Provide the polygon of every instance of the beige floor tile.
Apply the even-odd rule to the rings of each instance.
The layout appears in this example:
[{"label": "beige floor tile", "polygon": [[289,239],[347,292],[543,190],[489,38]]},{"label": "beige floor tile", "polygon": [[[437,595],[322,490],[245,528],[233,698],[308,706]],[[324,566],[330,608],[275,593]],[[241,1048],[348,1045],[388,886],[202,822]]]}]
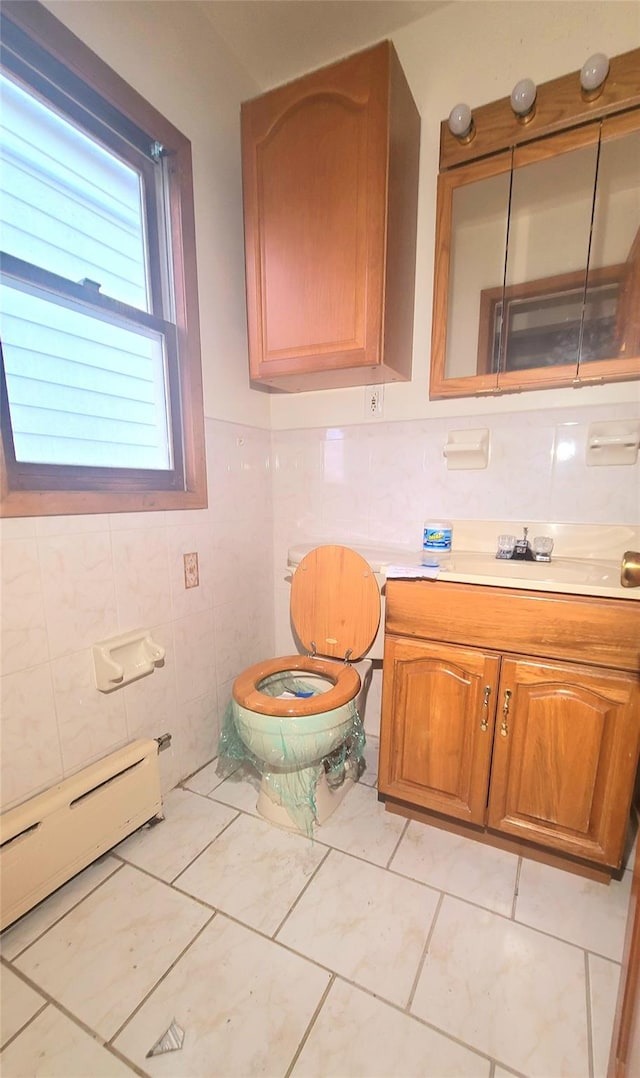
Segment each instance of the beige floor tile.
[{"label": "beige floor tile", "polygon": [[389,867],[393,870],[507,916],[511,915],[516,881],[518,858],[514,855],[412,820],[406,831]]},{"label": "beige floor tile", "polygon": [[134,868],[125,865],[18,958],[14,964],[32,980],[104,1038],[111,1038],[125,1019],[212,915],[212,911]]},{"label": "beige floor tile", "polygon": [[421,885],[336,851],[332,850],[276,937],[289,946],[386,999],[403,1006],[407,1003],[439,897],[437,893]]},{"label": "beige floor tile", "polygon": [[367,735],[364,753],[365,768],[359,780],[363,784],[376,787],[377,783],[379,756],[379,739],[371,735]]},{"label": "beige floor tile", "polygon": [[48,1006],[4,1051],[0,1059],[2,1078],[81,1078],[125,1078],[135,1073],[129,1067],[53,1006]]},{"label": "beige floor tile", "polygon": [[164,800],[165,819],[159,823],[144,827],[116,847],[114,852],[129,862],[167,881],[173,880],[235,817],[237,811],[200,795],[178,788],[170,792]]},{"label": "beige floor tile", "polygon": [[576,944],[581,947],[617,961],[621,960],[631,883],[631,874],[624,872],[622,882],[613,880],[609,886],[540,863],[524,860],[522,866],[515,916],[516,920]]},{"label": "beige floor tile", "polygon": [[591,1007],[594,1078],[606,1078],[618,992],[620,973],[620,966],[612,961],[589,954],[590,997]]},{"label": "beige floor tile", "polygon": [[11,970],[4,966],[0,966],[0,1046],[5,1045],[45,1004],[45,999],[28,985]]},{"label": "beige floor tile", "polygon": [[275,931],[328,851],[325,847],[302,836],[288,833],[262,820],[242,814],[174,883],[177,887],[228,913],[248,925],[268,934]]},{"label": "beige floor tile", "polygon": [[248,771],[240,767],[237,772],[233,773],[222,783],[211,791],[209,796],[213,799],[221,802],[253,815],[258,815],[256,806],[258,795],[258,789],[256,784],[260,781],[254,772],[254,783],[247,778]]},{"label": "beige floor tile", "polygon": [[447,895],[442,904],[430,942],[428,954],[414,996],[411,1011],[451,1035],[530,1078],[584,1078],[589,1074],[584,953],[579,949]]},{"label": "beige floor tile", "polygon": [[378,865],[385,866],[394,851],[406,822],[402,817],[386,812],[383,804],[378,802],[376,790],[356,782],[346,794],[342,802],[324,824],[315,828],[314,835],[319,842],[359,857]]},{"label": "beige floor tile", "polygon": [[2,933],[0,940],[0,950],[3,957],[10,960],[14,958],[75,905],[116,871],[122,868],[121,862],[108,854],[85,869],[34,908]]},{"label": "beige floor tile", "polygon": [[490,1062],[380,1000],[338,979],[332,987],[292,1072],[292,1078],[404,1078],[489,1078]]},{"label": "beige floor tile", "polygon": [[205,796],[209,794],[219,785],[224,781],[224,777],[218,775],[216,771],[219,760],[215,759],[180,784],[182,787]]},{"label": "beige floor tile", "polygon": [[[330,980],[327,972],[218,914],[116,1039],[115,1046],[133,1062],[154,1074],[169,1076],[244,1078],[251,1076],[283,1076]],[[151,1061],[145,1060],[146,1053],[174,1018],[185,1031],[184,1045],[177,1058],[166,1057]]]}]

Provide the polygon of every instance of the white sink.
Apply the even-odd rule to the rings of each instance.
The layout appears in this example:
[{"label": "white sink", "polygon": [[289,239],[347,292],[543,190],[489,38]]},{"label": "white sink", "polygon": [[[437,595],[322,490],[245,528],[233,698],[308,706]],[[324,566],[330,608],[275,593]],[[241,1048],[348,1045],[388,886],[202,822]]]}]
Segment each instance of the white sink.
[{"label": "white sink", "polygon": [[512,583],[516,580],[539,586],[543,584],[556,585],[595,585],[608,588],[620,586],[620,566],[613,561],[561,558],[556,558],[546,562],[498,559],[486,554],[455,552],[447,560],[443,559],[440,568],[442,576],[446,574],[497,578]]},{"label": "white sink", "polygon": [[[442,556],[438,576],[440,580],[497,587],[503,587],[615,598],[640,600],[640,588],[622,588],[620,581],[622,546],[619,559],[584,557],[552,557],[551,562],[543,562],[496,559],[494,552],[455,550],[449,555]],[[361,553],[369,562],[383,589],[387,566],[420,567],[423,559],[423,552],[399,547],[390,547],[354,540],[348,540],[344,543]],[[304,543],[289,549],[289,569],[295,569],[304,555],[315,546],[322,545],[322,541]],[[628,543],[626,533],[622,538]]]}]

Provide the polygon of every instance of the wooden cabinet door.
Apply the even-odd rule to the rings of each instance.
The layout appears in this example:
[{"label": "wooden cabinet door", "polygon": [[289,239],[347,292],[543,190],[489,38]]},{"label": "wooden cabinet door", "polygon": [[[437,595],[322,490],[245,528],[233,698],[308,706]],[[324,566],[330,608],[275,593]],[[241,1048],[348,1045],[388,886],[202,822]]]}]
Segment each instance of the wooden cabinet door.
[{"label": "wooden cabinet door", "polygon": [[273,90],[242,105],[242,155],[248,331],[251,379],[290,392],[404,380],[411,377],[420,129],[420,118],[393,44],[387,41]]},{"label": "wooden cabinet door", "polygon": [[378,364],[380,357],[384,270],[388,91],[388,58],[386,44],[309,75],[245,104],[242,110],[243,164],[249,341],[252,378],[283,385],[282,375]]},{"label": "wooden cabinet door", "polygon": [[638,757],[640,718],[640,695],[638,679],[633,675],[569,664],[540,663],[523,659],[503,659],[498,698],[488,817],[489,827],[583,858],[616,868],[620,863]]},{"label": "wooden cabinet door", "polygon": [[379,792],[417,806],[421,806],[474,823],[484,824],[495,710],[495,691],[498,678],[499,656],[482,650],[388,636],[385,644]]}]

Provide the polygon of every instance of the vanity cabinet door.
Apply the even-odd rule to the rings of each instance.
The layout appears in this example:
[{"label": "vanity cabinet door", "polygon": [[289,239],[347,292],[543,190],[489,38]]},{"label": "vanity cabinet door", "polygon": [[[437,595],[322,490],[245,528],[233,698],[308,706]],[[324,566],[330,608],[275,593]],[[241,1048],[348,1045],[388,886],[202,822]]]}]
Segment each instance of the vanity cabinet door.
[{"label": "vanity cabinet door", "polygon": [[484,824],[495,713],[495,692],[498,679],[499,655],[477,649],[388,636],[385,643],[379,791],[395,798],[473,823]]},{"label": "vanity cabinet door", "polygon": [[498,693],[495,739],[487,826],[566,853],[613,867],[620,865],[638,754],[640,723],[640,687],[636,676],[570,664],[556,664],[504,658]]}]

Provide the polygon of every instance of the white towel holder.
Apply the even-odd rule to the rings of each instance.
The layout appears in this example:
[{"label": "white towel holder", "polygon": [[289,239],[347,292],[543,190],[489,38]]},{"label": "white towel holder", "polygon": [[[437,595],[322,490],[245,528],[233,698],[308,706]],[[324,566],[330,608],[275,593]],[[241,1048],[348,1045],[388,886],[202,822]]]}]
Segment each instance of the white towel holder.
[{"label": "white towel holder", "polygon": [[443,454],[447,461],[447,468],[451,470],[474,469],[483,469],[487,467],[489,454],[489,432],[487,428],[448,432],[448,439],[443,449]]}]

